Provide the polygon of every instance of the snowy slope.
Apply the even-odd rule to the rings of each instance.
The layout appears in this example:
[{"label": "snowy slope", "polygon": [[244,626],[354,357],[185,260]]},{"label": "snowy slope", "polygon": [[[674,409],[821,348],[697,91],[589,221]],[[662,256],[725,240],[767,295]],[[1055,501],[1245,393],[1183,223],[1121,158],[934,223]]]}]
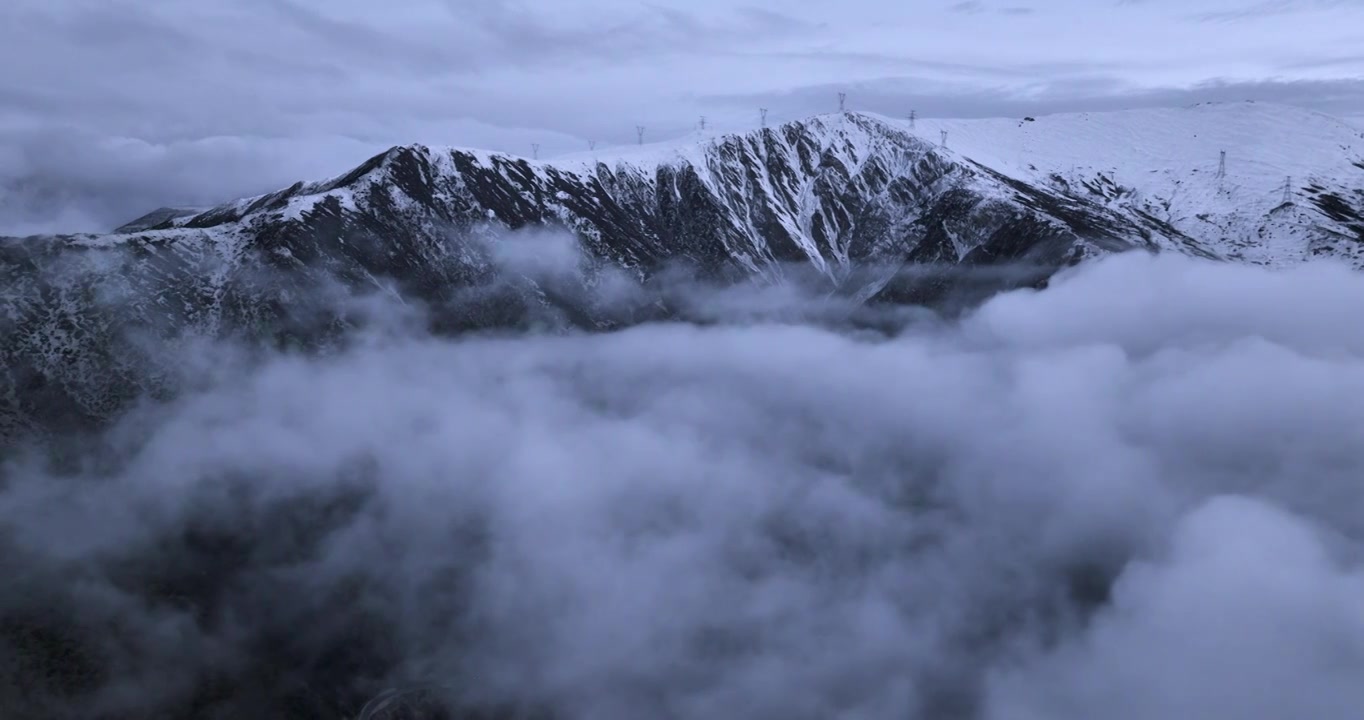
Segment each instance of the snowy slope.
[{"label": "snowy slope", "polygon": [[[909,120],[860,113],[892,129],[919,137],[947,159],[965,159],[1035,187],[1096,200],[1146,226],[1157,220],[1151,240],[1165,248],[1278,267],[1320,256],[1339,257],[1360,268],[1364,262],[1364,121],[1353,122],[1290,106],[1268,103],[1204,103],[1191,107],[1045,116],[1031,119]],[[691,137],[668,143],[620,149],[566,158],[563,164],[600,162],[646,166],[668,163],[699,163],[698,156],[724,140]],[[885,135],[854,133],[849,139],[853,153],[873,154]],[[826,127],[838,126],[844,115],[827,115],[806,122]],[[1225,151],[1225,176],[1219,173]]]},{"label": "snowy slope", "polygon": [[[1203,104],[1187,108],[1043,116],[1031,121],[1016,119],[972,120],[917,120],[914,133],[938,143],[944,130],[948,133],[947,146],[953,151],[1026,182],[1055,187],[1096,187],[1099,193],[1122,196],[1108,200],[1113,206],[1150,213],[1227,258],[1268,265],[1292,264],[1316,255],[1333,254],[1364,265],[1361,229],[1323,217],[1322,204],[1360,208],[1364,176],[1364,129],[1323,114],[1284,105],[1249,102],[1224,104]],[[1221,151],[1227,151],[1225,179],[1217,177]],[[908,120],[886,120],[908,129]]]},{"label": "snowy slope", "polygon": [[[1150,216],[1186,237],[1173,240],[1155,232],[1155,243],[1179,252],[1194,246],[1225,259],[1279,267],[1322,255],[1338,257],[1364,268],[1364,118],[1338,118],[1292,106],[1252,102],[1208,103],[1188,107],[1055,115],[1026,119],[897,119],[862,112],[856,115],[920,138],[945,157],[970,161],[1034,186],[1090,198],[1142,220]],[[670,142],[576,154],[553,161],[555,165],[588,172],[598,163],[646,168],[666,164],[704,165],[707,153],[727,139],[693,135]],[[845,132],[852,155],[873,155],[885,135]],[[843,115],[824,115],[805,122],[825,129],[846,128]],[[1226,153],[1225,176],[1219,176],[1222,151]]]}]

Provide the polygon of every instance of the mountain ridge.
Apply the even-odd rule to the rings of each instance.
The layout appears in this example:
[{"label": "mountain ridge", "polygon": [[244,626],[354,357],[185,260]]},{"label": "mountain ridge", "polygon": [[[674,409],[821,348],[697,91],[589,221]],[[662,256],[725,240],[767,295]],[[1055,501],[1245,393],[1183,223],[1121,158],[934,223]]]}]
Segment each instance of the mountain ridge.
[{"label": "mountain ridge", "polygon": [[[519,167],[522,171],[588,180],[606,171],[645,173],[663,167],[708,169],[725,147],[771,133],[782,135],[799,126],[829,146],[839,129],[875,129],[859,138],[863,155],[874,154],[877,142],[900,133],[948,162],[963,163],[1056,196],[1088,200],[1119,210],[1128,222],[1151,231],[1158,247],[1272,265],[1320,255],[1338,255],[1357,266],[1364,262],[1360,247],[1364,232],[1357,183],[1341,182],[1344,168],[1364,162],[1363,133],[1339,119],[1299,108],[1261,103],[1242,103],[1185,108],[1048,116],[1028,120],[918,120],[917,133],[905,122],[866,113],[820,115],[774,128],[637,147],[612,148],[595,154],[577,154],[541,161],[476,149],[419,145],[396,146],[343,175],[229,203],[154,226],[160,232],[182,227],[211,227],[282,201],[293,214],[304,210],[309,197],[331,195],[346,205],[345,187],[396,154],[416,153],[434,168],[433,157],[464,157],[463,167],[444,172]],[[1296,148],[1285,128],[1308,127],[1308,137],[1330,125],[1336,139],[1355,143],[1343,149],[1336,168],[1300,163],[1258,163],[1272,169],[1248,176],[1245,170],[1268,147]],[[1203,165],[1173,161],[1142,163],[1102,153],[1115,137],[1133,136],[1138,128],[1155,128],[1156,145],[1165,144]],[[1090,123],[1103,127],[1098,144],[1090,140],[1079,157],[1063,152],[1055,136],[1073,139]],[[1260,208],[1263,197],[1284,197],[1284,191],[1310,212],[1268,218],[1283,202]],[[1217,172],[1215,146],[1230,150],[1230,169],[1219,194],[1206,179]],[[1235,137],[1192,144],[1182,134],[1213,136],[1218,128],[1262,137],[1259,144]],[[806,258],[817,265],[848,260],[835,251],[831,257],[809,252]],[[923,137],[949,131],[947,149]],[[1243,187],[1248,177],[1258,185],[1273,177],[1274,187]],[[809,233],[792,233],[807,250]],[[1249,201],[1256,206],[1251,214],[1236,212]],[[706,189],[720,196],[724,192],[708,181]],[[700,172],[697,177],[706,182],[716,173]],[[1303,157],[1321,158],[1319,147]],[[1133,189],[1141,191],[1140,203],[1131,196]],[[1307,238],[1299,248],[1292,239]],[[1160,174],[1156,184],[1146,174]]]},{"label": "mountain ridge", "polygon": [[[255,342],[313,345],[352,322],[338,297],[374,292],[431,308],[433,330],[445,334],[553,322],[595,331],[668,315],[657,303],[621,311],[590,297],[601,272],[621,273],[641,284],[677,266],[703,281],[783,283],[810,274],[823,289],[865,302],[965,307],[1003,288],[1043,285],[1057,269],[1097,256],[1136,249],[1276,265],[1326,255],[1360,266],[1364,245],[1364,158],[1349,134],[1277,107],[1181,111],[1203,123],[1153,131],[1157,138],[1199,132],[1261,137],[1269,128],[1307,125],[1313,144],[1299,157],[1270,145],[1248,175],[1247,140],[1234,147],[1226,178],[1210,178],[1203,145],[1186,140],[1168,152],[1127,153],[1125,161],[1057,167],[1098,152],[1122,117],[1106,115],[968,124],[920,120],[916,125],[860,113],[828,115],[698,142],[620,150],[618,157],[535,161],[498,153],[413,145],[390,148],[339,176],[229,203],[129,233],[9,239],[0,243],[0,353],[7,371],[0,379],[0,415],[15,426],[48,424],[57,407],[78,425],[105,418],[170,375],[145,338],[247,336]],[[570,284],[531,275],[498,259],[508,233],[561,227],[580,245],[579,272]],[[1286,204],[1263,202],[1269,173],[1300,171]],[[1154,141],[1130,127],[1135,149]],[[947,148],[923,136],[947,131]],[[1330,160],[1318,174],[1301,168]]]}]

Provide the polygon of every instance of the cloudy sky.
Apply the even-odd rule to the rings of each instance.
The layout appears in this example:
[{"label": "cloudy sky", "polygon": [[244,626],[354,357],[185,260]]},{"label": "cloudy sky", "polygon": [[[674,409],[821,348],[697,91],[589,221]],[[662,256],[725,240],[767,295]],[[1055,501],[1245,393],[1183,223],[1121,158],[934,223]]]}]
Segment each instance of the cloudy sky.
[{"label": "cloudy sky", "polygon": [[897,115],[990,116],[1256,98],[1294,103],[1342,115],[1364,115],[1364,0],[840,0],[654,0],[407,0],[401,3],[341,0],[4,0],[0,10],[0,176],[0,233],[104,230],[160,205],[208,204],[342,171],[378,150],[398,143],[469,145],[528,154],[534,141],[545,155],[632,140],[635,125],[645,125],[654,140],[692,132],[702,114],[717,128],[756,126],[760,106],[776,121],[836,108],[838,90],[849,92],[850,107]]}]

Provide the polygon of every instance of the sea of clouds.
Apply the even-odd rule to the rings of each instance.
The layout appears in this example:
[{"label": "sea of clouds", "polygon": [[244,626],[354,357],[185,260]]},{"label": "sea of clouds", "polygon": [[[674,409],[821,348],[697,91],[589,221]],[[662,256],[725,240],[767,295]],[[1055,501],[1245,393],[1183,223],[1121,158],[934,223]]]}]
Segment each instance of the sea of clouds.
[{"label": "sea of clouds", "polygon": [[820,298],[790,296],[791,313],[753,312],[741,295],[718,296],[705,323],[652,323],[606,334],[546,333],[443,339],[408,329],[359,337],[342,352],[217,363],[206,381],[171,401],[144,403],[73,452],[14,452],[0,470],[0,716],[41,718],[418,717],[403,698],[420,697],[429,717],[678,718],[1281,719],[1354,720],[1364,711],[1364,275],[1327,263],[1281,271],[1134,253],[1068,269],[1045,290],[1006,292],[956,321],[906,318],[892,334],[849,331],[825,321]]}]

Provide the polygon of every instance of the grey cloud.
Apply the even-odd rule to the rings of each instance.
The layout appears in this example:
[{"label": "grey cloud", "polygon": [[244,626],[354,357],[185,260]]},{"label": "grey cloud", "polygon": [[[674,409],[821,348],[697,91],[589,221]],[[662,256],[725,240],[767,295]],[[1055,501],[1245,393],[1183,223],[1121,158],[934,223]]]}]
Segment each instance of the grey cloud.
[{"label": "grey cloud", "polygon": [[[104,232],[160,206],[207,206],[284,187],[301,180],[319,180],[345,172],[371,156],[391,146],[385,134],[377,130],[346,135],[321,132],[280,136],[245,134],[153,142],[127,137],[110,137],[76,127],[0,131],[0,222],[0,236],[63,232]],[[540,143],[547,152],[579,151],[586,146],[578,137],[543,130],[496,126],[451,118],[436,132],[428,125],[413,125],[408,138],[410,142],[441,140],[454,144],[529,155],[532,143]]]},{"label": "grey cloud", "polygon": [[[16,679],[47,656],[0,652],[0,699],[144,716],[187,709],[266,718],[286,700],[339,717],[388,687],[415,689],[470,710],[553,711],[563,718],[819,717],[1041,719],[1207,717],[1354,719],[1363,705],[1364,623],[1356,606],[1364,576],[1363,454],[1364,332],[1353,313],[1364,301],[1364,279],[1346,268],[1320,264],[1283,272],[1133,254],[1070,270],[1046,291],[1005,294],[958,324],[911,324],[896,338],[866,338],[788,321],[649,326],[610,335],[439,340],[404,336],[361,340],[345,353],[218,364],[212,383],[172,403],[146,406],[96,444],[106,454],[59,470],[14,454],[0,467],[0,538],[10,570],[0,597],[0,618],[22,618],[82,673],[19,689]],[[521,236],[504,258],[546,272],[530,246],[553,237]]]},{"label": "grey cloud", "polygon": [[163,143],[107,138],[91,133],[59,128],[47,131],[0,132],[0,139],[11,151],[0,159],[0,235],[22,235],[52,232],[105,232],[148,211],[164,205],[195,207],[212,205],[234,197],[262,193],[304,179],[319,179],[341,172],[357,158],[363,158],[384,149],[378,145],[344,137],[315,136],[303,138],[222,137]]},{"label": "grey cloud", "polygon": [[[366,118],[417,115],[427,120],[479,114],[481,108],[461,96],[487,71],[509,72],[540,67],[628,61],[643,56],[655,59],[677,52],[699,53],[731,42],[799,32],[805,26],[777,13],[743,10],[705,21],[689,12],[659,6],[609,17],[598,10],[571,24],[546,20],[533,10],[498,1],[414,4],[424,22],[401,30],[335,18],[315,6],[289,0],[252,0],[246,3],[204,3],[192,7],[110,2],[95,14],[60,3],[23,14],[0,26],[1,58],[25,71],[0,78],[0,92],[13,96],[15,107],[46,118],[99,126],[108,132],[133,134],[153,142],[193,135],[234,134],[281,134],[319,123],[318,115],[351,113]],[[390,135],[402,131],[402,123],[389,119]],[[69,49],[60,55],[44,52],[55,45]],[[332,123],[321,131],[350,132]],[[92,32],[105,40],[86,42]]]}]

